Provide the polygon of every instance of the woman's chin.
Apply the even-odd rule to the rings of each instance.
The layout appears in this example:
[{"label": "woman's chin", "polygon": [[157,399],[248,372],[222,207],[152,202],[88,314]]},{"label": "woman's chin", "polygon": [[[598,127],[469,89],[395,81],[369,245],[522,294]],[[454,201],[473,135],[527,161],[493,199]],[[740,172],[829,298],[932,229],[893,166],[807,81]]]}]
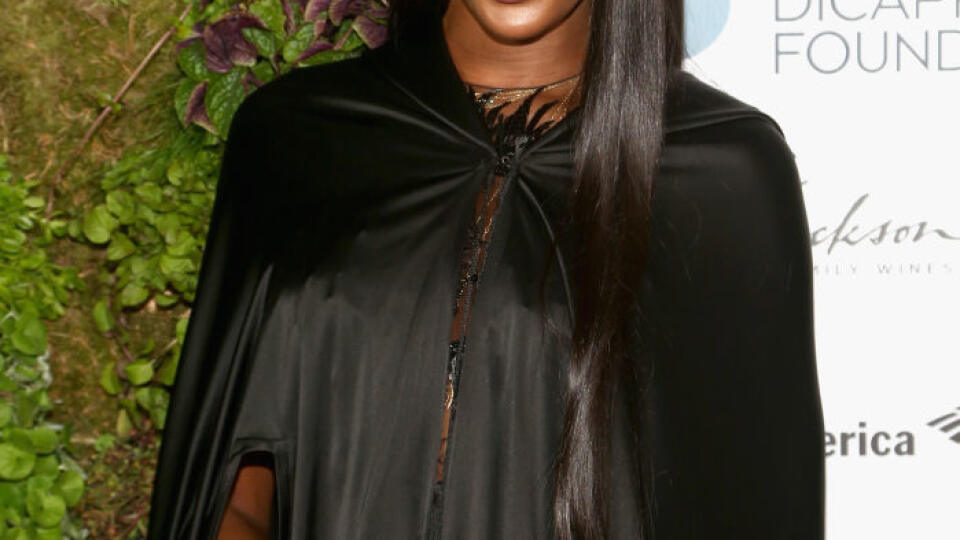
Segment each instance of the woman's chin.
[{"label": "woman's chin", "polygon": [[[483,21],[484,30],[496,40],[503,43],[514,43],[519,44],[533,41],[543,36],[552,27],[544,24],[544,18],[537,13],[535,9],[528,9],[521,12],[524,4],[534,0],[521,0],[516,4],[502,4],[502,7],[495,6],[488,8],[484,14]],[[489,0],[491,4],[500,0]]]}]

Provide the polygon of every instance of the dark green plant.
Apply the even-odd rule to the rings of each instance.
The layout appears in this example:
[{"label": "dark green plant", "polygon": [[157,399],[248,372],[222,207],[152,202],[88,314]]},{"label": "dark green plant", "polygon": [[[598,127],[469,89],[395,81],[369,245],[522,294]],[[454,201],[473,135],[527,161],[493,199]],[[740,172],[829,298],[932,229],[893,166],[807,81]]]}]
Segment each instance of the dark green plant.
[{"label": "dark green plant", "polygon": [[87,533],[67,515],[67,508],[77,504],[84,492],[84,473],[70,455],[70,428],[49,421],[49,413],[54,404],[47,393],[52,381],[45,320],[59,319],[64,313],[70,290],[82,290],[84,286],[74,267],[61,267],[50,261],[46,250],[68,227],[64,220],[43,218],[44,199],[31,191],[39,182],[16,177],[9,169],[7,157],[0,154],[0,537],[7,539],[34,539],[85,538]]}]

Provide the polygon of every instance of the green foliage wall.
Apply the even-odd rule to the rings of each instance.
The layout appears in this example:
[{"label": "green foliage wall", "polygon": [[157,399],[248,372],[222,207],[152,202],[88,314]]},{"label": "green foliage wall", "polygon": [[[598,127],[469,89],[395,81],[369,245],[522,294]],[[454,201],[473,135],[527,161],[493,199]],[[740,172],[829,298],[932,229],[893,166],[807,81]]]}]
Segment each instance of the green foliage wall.
[{"label": "green foliage wall", "polygon": [[52,383],[46,327],[42,319],[56,319],[63,315],[70,290],[83,287],[75,268],[65,268],[52,263],[44,249],[65,233],[66,224],[62,219],[44,219],[41,209],[46,202],[33,191],[38,183],[17,177],[8,169],[8,158],[0,154],[0,537],[7,539],[83,538],[81,527],[67,516],[67,507],[76,505],[84,491],[84,473],[70,456],[70,430],[47,419],[53,405],[47,391]]},{"label": "green foliage wall", "polygon": [[[96,352],[107,356],[99,373],[99,390],[115,403],[113,433],[100,433],[94,444],[100,455],[112,447],[130,445],[130,457],[157,451],[144,434],[160,439],[195,288],[218,175],[224,135],[243,98],[258,87],[290,69],[347,59],[386,40],[387,6],[378,0],[195,0],[185,18],[176,25],[176,38],[172,44],[178,77],[169,94],[168,111],[176,120],[156,143],[133,148],[104,164],[83,204],[44,216],[43,181],[19,177],[9,170],[8,158],[0,153],[0,539],[107,537],[105,531],[92,530],[71,513],[94,483],[75,458],[72,426],[51,421],[58,407],[47,392],[56,383],[51,370],[47,328],[75,306],[83,309],[102,338],[114,346]],[[95,298],[88,304],[76,305],[78,292],[89,293],[76,268],[51,262],[64,243],[90,250],[102,261],[93,269]],[[146,508],[124,517],[123,537],[135,538],[144,536]],[[134,323],[140,317],[168,319],[169,325],[142,326]],[[123,122],[126,105],[112,104],[118,122]],[[117,478],[101,471],[95,477],[115,486]],[[106,91],[93,92],[101,104]]]}]

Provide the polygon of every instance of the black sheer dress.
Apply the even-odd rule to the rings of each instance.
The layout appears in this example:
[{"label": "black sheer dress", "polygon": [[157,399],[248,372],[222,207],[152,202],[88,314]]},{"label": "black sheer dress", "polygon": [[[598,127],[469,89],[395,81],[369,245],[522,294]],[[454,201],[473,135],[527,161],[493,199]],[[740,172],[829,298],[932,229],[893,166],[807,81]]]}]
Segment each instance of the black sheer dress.
[{"label": "black sheer dress", "polygon": [[[491,238],[501,197],[506,189],[505,183],[514,158],[564,117],[578,97],[579,74],[535,87],[500,88],[467,83],[466,88],[476,101],[478,114],[483,120],[497,154],[498,161],[493,174],[482,183],[476,201],[473,221],[470,225],[460,264],[460,275],[456,292],[450,340],[441,426],[441,441],[431,502],[427,538],[439,538],[442,531],[442,517],[444,481],[443,467],[456,410],[456,393],[466,347],[471,308],[476,300],[485,260],[485,249]],[[560,97],[552,98],[558,92]]]}]

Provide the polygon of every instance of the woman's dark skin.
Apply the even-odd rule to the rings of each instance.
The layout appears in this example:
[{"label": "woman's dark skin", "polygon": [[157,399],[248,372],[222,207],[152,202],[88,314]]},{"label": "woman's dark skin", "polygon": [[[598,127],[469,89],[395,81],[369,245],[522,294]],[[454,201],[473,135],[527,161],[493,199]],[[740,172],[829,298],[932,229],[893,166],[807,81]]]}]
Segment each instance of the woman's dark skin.
[{"label": "woman's dark skin", "polygon": [[[581,70],[587,47],[589,22],[589,0],[521,0],[506,4],[497,0],[451,0],[443,18],[444,32],[450,54],[462,80],[482,86],[497,87],[519,87],[540,85],[572,76]],[[218,539],[252,540],[269,538],[274,494],[274,474],[268,463],[242,463],[219,530]]]}]

